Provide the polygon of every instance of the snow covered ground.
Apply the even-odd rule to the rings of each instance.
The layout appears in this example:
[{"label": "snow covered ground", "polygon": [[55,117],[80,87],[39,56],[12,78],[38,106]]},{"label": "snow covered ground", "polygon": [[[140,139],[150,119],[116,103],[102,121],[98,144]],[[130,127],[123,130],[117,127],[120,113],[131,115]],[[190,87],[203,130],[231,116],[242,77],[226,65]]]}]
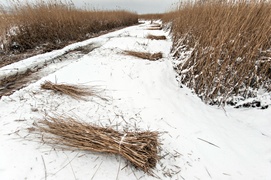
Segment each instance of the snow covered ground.
[{"label": "snow covered ground", "polygon": [[[30,132],[33,122],[51,113],[63,114],[75,117],[84,121],[104,126],[113,126],[135,128],[165,132],[161,135],[163,159],[158,163],[154,173],[162,179],[228,179],[245,180],[256,179],[267,180],[271,179],[271,107],[265,110],[255,109],[235,109],[231,107],[222,108],[205,104],[186,87],[181,88],[176,79],[176,73],[174,72],[170,52],[171,41],[167,32],[156,30],[146,30],[151,25],[147,23],[130,27],[93,39],[88,40],[85,45],[95,41],[99,47],[82,57],[61,67],[55,72],[50,74],[9,96],[2,97],[0,101],[0,179],[9,180],[66,179],[64,180],[85,179],[157,179],[126,165],[126,161],[118,156],[80,151],[60,150],[39,142]],[[54,82],[89,85],[101,90],[100,95],[109,99],[109,101],[105,101],[96,97],[90,97],[86,100],[76,100],[67,96],[40,89],[40,84],[47,80]],[[148,52],[163,52],[163,58],[158,61],[150,61],[129,56],[121,53],[125,50],[134,50]],[[53,56],[65,51],[65,49],[31,58],[34,60],[45,60],[49,56]],[[168,40],[150,40],[145,38],[149,33],[157,35],[166,35]],[[20,67],[18,64],[9,66],[3,74],[7,75],[11,66]],[[31,59],[27,60],[26,64],[31,66]],[[84,46],[79,44],[71,46]]]}]

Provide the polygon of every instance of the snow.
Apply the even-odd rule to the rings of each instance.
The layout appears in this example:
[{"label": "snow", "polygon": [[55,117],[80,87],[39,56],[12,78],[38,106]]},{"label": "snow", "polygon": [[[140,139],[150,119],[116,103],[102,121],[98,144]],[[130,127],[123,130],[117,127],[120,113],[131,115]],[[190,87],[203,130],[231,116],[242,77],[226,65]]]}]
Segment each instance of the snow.
[{"label": "snow", "polygon": [[[82,57],[61,67],[56,71],[50,74],[9,96],[2,97],[0,101],[0,179],[66,179],[157,179],[126,165],[126,161],[118,156],[80,151],[60,150],[39,142],[26,128],[32,127],[32,123],[48,114],[67,114],[87,122],[105,126],[115,126],[120,129],[127,127],[132,130],[136,128],[164,132],[161,136],[162,146],[162,155],[166,156],[158,163],[154,172],[162,179],[260,179],[264,180],[271,179],[271,118],[271,109],[262,110],[258,109],[236,109],[227,106],[223,108],[204,104],[201,100],[186,87],[181,88],[176,79],[177,74],[174,70],[170,53],[171,41],[168,32],[146,30],[151,25],[147,23],[127,28],[95,38],[49,53],[31,58],[5,68],[5,76],[9,74],[14,67],[19,68],[26,65],[30,68],[36,61],[43,62],[49,57],[57,56],[67,50],[95,42],[100,46]],[[40,84],[47,80],[62,83],[81,84],[95,87],[100,90],[100,96],[105,97],[109,100],[107,102],[97,97],[90,97],[86,100],[76,100],[66,96],[40,89]],[[163,52],[163,58],[158,61],[150,61],[122,54],[123,50],[133,50],[149,52]],[[168,40],[149,40],[145,38],[149,33],[159,35],[166,35]],[[170,173],[172,177],[165,176],[166,171]]]},{"label": "snow", "polygon": [[129,27],[124,29],[106,34],[101,36],[84,41],[72,44],[60,50],[57,50],[43,54],[42,54],[32,57],[26,59],[9,65],[4,67],[0,68],[0,80],[4,79],[7,77],[18,74],[22,74],[28,70],[36,70],[42,67],[46,64],[46,65],[52,63],[53,60],[58,57],[65,54],[66,53],[81,47],[93,44],[93,48],[96,48],[101,46],[106,42],[112,37],[115,37],[127,31],[134,27]]}]

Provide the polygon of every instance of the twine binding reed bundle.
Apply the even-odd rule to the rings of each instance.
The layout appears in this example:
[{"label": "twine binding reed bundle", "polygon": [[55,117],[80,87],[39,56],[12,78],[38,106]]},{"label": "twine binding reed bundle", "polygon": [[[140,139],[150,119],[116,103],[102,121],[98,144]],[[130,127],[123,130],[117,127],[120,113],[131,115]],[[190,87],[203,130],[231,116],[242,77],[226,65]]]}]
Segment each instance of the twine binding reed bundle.
[{"label": "twine binding reed bundle", "polygon": [[56,117],[48,117],[35,123],[34,124],[35,131],[41,134],[42,142],[57,146],[58,145],[71,148],[80,150],[114,154],[118,154],[126,159],[136,168],[140,169],[146,173],[154,176],[152,169],[155,168],[156,164],[160,158],[158,154],[161,145],[158,140],[159,132],[143,131],[145,132],[119,132],[109,127],[100,127],[77,121],[70,117],[63,117],[60,116]]}]

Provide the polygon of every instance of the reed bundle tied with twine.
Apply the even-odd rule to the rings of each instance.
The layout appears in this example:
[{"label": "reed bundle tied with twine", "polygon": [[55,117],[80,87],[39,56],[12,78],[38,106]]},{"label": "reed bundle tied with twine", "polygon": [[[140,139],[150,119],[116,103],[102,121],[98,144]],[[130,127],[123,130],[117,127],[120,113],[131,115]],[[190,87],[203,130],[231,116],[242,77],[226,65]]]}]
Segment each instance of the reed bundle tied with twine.
[{"label": "reed bundle tied with twine", "polygon": [[42,89],[51,90],[52,90],[55,92],[59,92],[70,96],[76,99],[83,99],[83,97],[90,96],[94,96],[100,98],[104,100],[108,100],[107,99],[100,96],[98,91],[97,88],[92,87],[88,86],[78,85],[66,84],[60,83],[62,84],[53,83],[49,81],[45,81],[41,86]]},{"label": "reed bundle tied with twine", "polygon": [[122,132],[119,132],[109,127],[100,127],[93,125],[88,124],[84,122],[80,122],[71,117],[64,117],[60,116],[56,117],[51,117],[51,116],[39,121],[34,124],[34,128],[36,132],[41,133],[41,138],[43,143],[47,143],[52,145],[64,147],[69,147],[73,149],[105,153],[118,154],[125,158],[136,168],[138,168],[151,175],[153,175],[152,169],[155,168],[156,164],[159,159],[158,153],[161,145],[158,140],[159,133],[157,132],[146,131],[142,132],[130,132],[126,131]]},{"label": "reed bundle tied with twine", "polygon": [[153,61],[161,59],[163,56],[163,54],[161,52],[155,53],[139,52],[137,51],[130,51],[126,50],[125,52],[124,50],[124,54],[134,56],[139,58],[146,59]]}]

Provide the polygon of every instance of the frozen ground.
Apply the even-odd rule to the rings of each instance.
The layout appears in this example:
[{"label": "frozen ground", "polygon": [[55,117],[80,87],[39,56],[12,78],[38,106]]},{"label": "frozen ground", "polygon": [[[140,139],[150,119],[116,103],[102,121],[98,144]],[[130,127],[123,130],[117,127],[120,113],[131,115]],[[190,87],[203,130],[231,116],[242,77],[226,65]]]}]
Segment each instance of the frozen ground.
[{"label": "frozen ground", "polygon": [[[114,126],[147,129],[167,132],[161,135],[163,159],[157,165],[154,172],[162,179],[225,179],[248,180],[256,179],[267,180],[271,179],[271,109],[262,110],[258,109],[235,109],[231,107],[220,108],[206,105],[188,89],[179,85],[176,80],[176,74],[173,69],[170,53],[171,41],[167,33],[159,30],[145,30],[151,25],[147,23],[131,27],[94,39],[99,47],[82,57],[59,67],[52,73],[9,96],[3,96],[0,101],[0,179],[11,180],[63,179],[68,180],[81,179],[156,179],[126,165],[126,161],[113,155],[55,149],[50,146],[41,143],[31,135],[32,123],[47,114],[56,113],[69,115],[91,123]],[[109,102],[90,96],[86,101],[73,99],[67,96],[54,93],[40,89],[40,84],[47,80],[61,83],[82,84],[101,89],[100,95],[108,98]],[[150,52],[162,51],[164,57],[158,61],[149,61],[121,54],[123,50],[134,50]],[[168,36],[166,41],[149,40],[145,38],[149,33]],[[33,60],[41,59],[66,51],[60,50],[48,55],[40,55]],[[31,60],[20,62],[31,66]],[[9,74],[7,69],[3,74]],[[93,43],[93,39],[87,43]],[[20,67],[17,63],[16,68]]]}]

